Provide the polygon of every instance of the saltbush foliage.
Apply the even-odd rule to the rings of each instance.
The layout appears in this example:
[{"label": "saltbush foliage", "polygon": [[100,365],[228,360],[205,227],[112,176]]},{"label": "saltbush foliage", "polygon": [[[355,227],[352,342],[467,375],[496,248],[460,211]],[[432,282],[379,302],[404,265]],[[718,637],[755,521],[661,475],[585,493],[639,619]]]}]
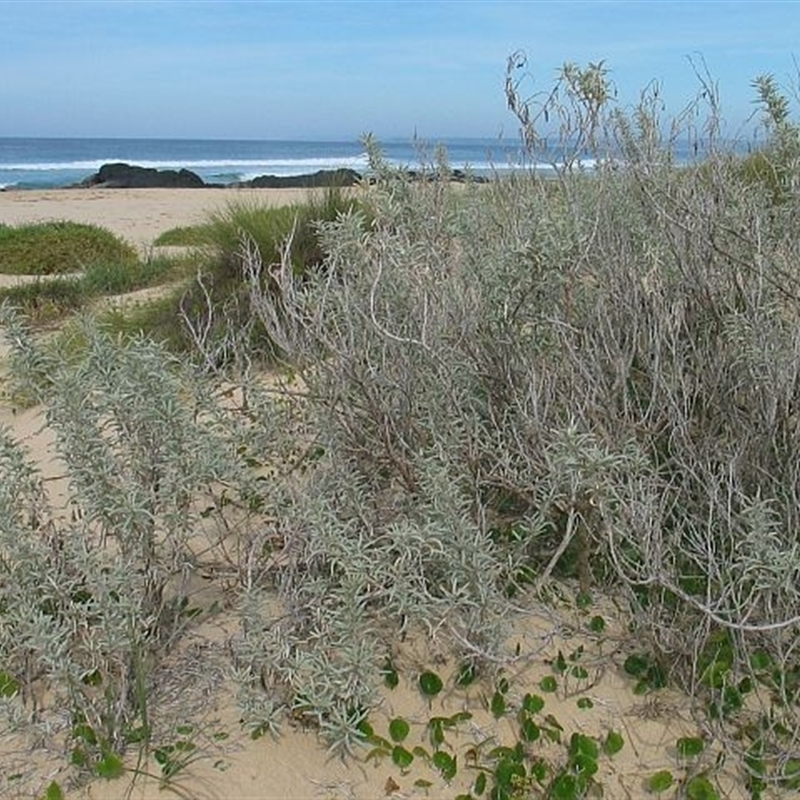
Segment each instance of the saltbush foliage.
[{"label": "saltbush foliage", "polygon": [[[632,115],[619,110],[603,64],[565,67],[553,91],[524,101],[516,75],[524,59],[509,64],[508,96],[534,163],[553,159],[547,174],[526,169],[486,186],[450,187],[444,161],[415,179],[388,167],[369,141],[376,180],[365,196],[369,225],[357,209],[321,226],[326,269],[301,282],[286,268],[279,275],[280,314],[270,315],[266,296],[256,298],[288,360],[304,379],[321,458],[289,524],[297,539],[281,586],[290,612],[259,648],[249,639],[252,673],[291,686],[288,695],[352,728],[353,719],[333,710],[336,696],[350,711],[369,701],[370,672],[391,619],[399,631],[414,620],[475,659],[496,655],[509,595],[557,576],[575,576],[584,594],[602,585],[626,592],[637,630],[659,671],[719,707],[719,693],[748,677],[753,650],[765,649],[793,671],[798,662],[798,500],[800,351],[796,169],[789,146],[797,131],[774,113],[770,81],[758,85],[775,126],[760,154],[780,175],[780,192],[753,177],[719,136],[717,96],[702,74],[699,100],[669,126],[658,115],[657,87],[650,87]],[[775,769],[794,738],[797,693],[794,681],[767,680],[772,699],[745,736]],[[556,118],[562,126],[547,139],[539,127]],[[676,142],[696,156],[678,164]],[[721,630],[726,636],[724,659],[716,643]],[[714,663],[714,683],[700,681]]]},{"label": "saltbush foliage", "polygon": [[[243,626],[233,651],[244,715],[256,735],[277,730],[284,715],[315,723],[341,752],[364,740],[363,721],[404,633],[422,631],[471,667],[501,662],[515,604],[537,602],[554,579],[573,579],[584,598],[604,588],[628,602],[641,655],[630,670],[645,691],[672,681],[688,689],[707,711],[708,724],[742,760],[745,779],[755,795],[769,782],[786,783],[798,729],[800,519],[800,370],[798,197],[793,128],[774,83],[764,78],[756,85],[770,125],[760,158],[774,167],[777,183],[766,181],[720,141],[715,87],[701,74],[700,99],[669,125],[660,118],[657,86],[647,90],[632,114],[618,109],[604,64],[564,67],[551,91],[523,99],[518,55],[509,62],[507,94],[533,165],[551,159],[548,171],[525,167],[485,185],[451,186],[445,154],[414,176],[389,167],[368,138],[374,178],[354,204],[337,205],[312,224],[314,258],[295,259],[300,217],[261,240],[239,211],[230,220],[223,279],[235,287],[216,305],[212,279],[201,276],[185,315],[206,378],[175,384],[176,364],[143,340],[124,347],[91,332],[85,358],[52,360],[8,317],[18,373],[48,406],[85,521],[68,546],[53,548],[33,475],[10,441],[3,444],[8,486],[4,564],[14,626],[34,634],[3,640],[4,671],[21,682],[31,657],[66,680],[82,720],[98,713],[82,696],[89,663],[59,626],[68,614],[91,613],[90,632],[121,614],[151,633],[106,636],[121,648],[98,660],[101,676],[130,674],[132,652],[170,639],[174,615],[165,590],[185,560],[195,494],[223,481],[231,493],[214,504],[227,534],[213,543],[235,567]],[[40,596],[18,565],[42,562],[53,574],[58,596]],[[193,405],[211,396],[229,364],[241,403]],[[267,381],[252,368],[266,350],[286,371]],[[102,561],[109,541],[128,570]],[[678,164],[674,145],[681,141],[695,159]],[[111,693],[126,723],[138,712]]]},{"label": "saltbush foliage", "polygon": [[[46,493],[45,484],[21,446],[3,429],[0,439],[0,670],[14,679],[34,721],[44,719],[52,731],[66,731],[73,764],[101,774],[117,767],[127,743],[150,740],[148,704],[157,667],[185,628],[189,587],[199,552],[213,551],[217,539],[207,540],[211,527],[200,528],[200,498],[212,507],[225,483],[241,484],[229,442],[216,430],[215,415],[188,372],[151,342],[140,338],[123,344],[87,321],[80,331],[81,347],[43,350],[23,322],[9,307],[2,307],[5,333],[13,348],[12,373],[20,378],[28,395],[44,404],[48,424],[55,434],[57,451],[70,480],[67,506]],[[47,695],[48,705],[40,707],[35,697]]]}]

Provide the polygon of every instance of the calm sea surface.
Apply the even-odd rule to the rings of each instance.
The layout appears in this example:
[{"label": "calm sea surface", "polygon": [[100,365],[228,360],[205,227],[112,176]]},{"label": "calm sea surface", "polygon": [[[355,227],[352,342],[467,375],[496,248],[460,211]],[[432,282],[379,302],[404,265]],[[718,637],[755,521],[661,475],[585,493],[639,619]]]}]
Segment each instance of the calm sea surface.
[{"label": "calm sea surface", "polygon": [[[69,186],[80,182],[94,173],[105,163],[121,162],[160,169],[190,169],[206,182],[227,184],[263,175],[287,176],[311,173],[321,169],[350,168],[363,173],[368,166],[363,144],[357,140],[340,142],[227,140],[0,138],[0,188],[48,188]],[[485,174],[497,169],[502,170],[519,161],[519,144],[496,139],[451,139],[433,143],[423,149],[412,141],[391,140],[379,143],[385,158],[394,165],[412,168],[419,165],[421,159],[431,161],[436,147],[439,143],[446,148],[451,168],[470,169],[477,174]]]}]

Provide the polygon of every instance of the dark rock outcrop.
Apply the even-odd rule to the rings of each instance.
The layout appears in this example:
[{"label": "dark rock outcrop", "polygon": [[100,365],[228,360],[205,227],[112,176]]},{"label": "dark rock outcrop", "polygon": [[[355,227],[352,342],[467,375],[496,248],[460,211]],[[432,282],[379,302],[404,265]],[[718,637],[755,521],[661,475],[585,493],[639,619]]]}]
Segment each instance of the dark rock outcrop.
[{"label": "dark rock outcrop", "polygon": [[174,170],[160,170],[121,163],[111,163],[102,165],[99,171],[82,182],[80,186],[102,188],[198,188],[206,186],[203,180],[196,174],[186,169]]},{"label": "dark rock outcrop", "polygon": [[[174,170],[160,170],[122,163],[103,164],[99,171],[78,185],[85,187],[108,188],[187,188],[218,187],[222,184],[207,184],[196,174],[186,169]],[[238,188],[303,188],[348,187],[362,182],[362,175],[351,169],[340,168],[333,170],[321,170],[308,174],[288,176],[262,175],[247,181],[237,182],[228,185]],[[447,180],[458,183],[487,183],[489,178],[469,174],[459,169],[454,169],[446,176]],[[440,176],[433,172],[428,173],[409,170],[406,174],[411,180],[428,181],[439,180]]]},{"label": "dark rock outcrop", "polygon": [[321,170],[310,174],[290,176],[279,176],[267,175],[259,176],[251,180],[234,184],[238,187],[257,188],[309,188],[353,186],[361,181],[361,176],[353,170],[340,168],[335,170]]}]

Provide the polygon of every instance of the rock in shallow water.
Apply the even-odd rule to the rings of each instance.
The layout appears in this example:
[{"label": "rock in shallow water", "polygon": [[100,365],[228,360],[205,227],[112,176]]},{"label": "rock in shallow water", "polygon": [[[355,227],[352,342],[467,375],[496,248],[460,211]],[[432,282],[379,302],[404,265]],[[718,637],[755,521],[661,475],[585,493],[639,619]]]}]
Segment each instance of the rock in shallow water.
[{"label": "rock in shallow water", "polygon": [[99,171],[82,182],[80,186],[101,188],[198,188],[206,186],[203,180],[196,174],[187,169],[173,170],[160,170],[121,163],[111,163],[102,165]]}]

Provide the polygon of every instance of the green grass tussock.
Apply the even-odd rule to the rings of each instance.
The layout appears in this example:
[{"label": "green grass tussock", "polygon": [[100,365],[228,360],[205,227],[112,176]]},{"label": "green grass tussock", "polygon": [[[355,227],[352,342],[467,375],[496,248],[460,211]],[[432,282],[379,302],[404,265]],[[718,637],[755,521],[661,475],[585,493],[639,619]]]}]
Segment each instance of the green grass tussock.
[{"label": "green grass tussock", "polygon": [[138,260],[133,263],[99,263],[91,266],[86,269],[81,280],[81,286],[88,295],[92,296],[125,294],[142,288],[161,285],[186,271],[173,259],[162,257],[155,257],[145,260]]},{"label": "green grass tussock", "polygon": [[0,274],[55,275],[81,271],[103,264],[135,264],[138,258],[135,248],[102,227],[64,221],[13,226],[0,225]]},{"label": "green grass tussock", "polygon": [[225,209],[212,215],[204,230],[202,238],[207,240],[208,258],[198,271],[198,280],[190,285],[181,302],[181,314],[191,330],[192,346],[196,345],[201,335],[208,353],[216,351],[209,359],[209,366],[219,366],[235,357],[234,351],[244,342],[252,356],[271,363],[282,355],[281,345],[264,325],[257,311],[259,304],[251,303],[252,281],[258,283],[258,292],[272,310],[280,306],[280,287],[274,272],[283,264],[298,278],[311,275],[324,265],[325,252],[320,240],[320,227],[360,208],[360,202],[345,190],[330,188],[323,193],[311,194],[305,203],[278,207],[269,207],[254,203],[232,203]]},{"label": "green grass tussock", "polygon": [[89,306],[100,297],[123,294],[173,281],[184,281],[196,271],[196,257],[190,254],[185,256],[153,256],[144,259],[129,245],[106,230],[96,226],[71,223],[43,223],[16,227],[0,226],[0,271],[27,276],[38,276],[38,280],[0,289],[0,300],[6,300],[40,323],[50,323]]},{"label": "green grass tussock", "polygon": [[83,272],[73,277],[69,275],[50,277],[42,277],[38,280],[0,289],[0,301],[5,300],[25,313],[36,323],[51,323],[90,306],[101,297],[125,294],[139,289],[162,285],[173,280],[185,280],[187,273],[186,265],[173,259],[158,257],[146,261],[124,262],[100,262],[87,266]]},{"label": "green grass tussock", "polygon": [[154,246],[198,247],[211,244],[212,240],[210,234],[208,225],[204,224],[199,225],[176,227],[163,232],[154,241]]},{"label": "green grass tussock", "polygon": [[0,289],[0,301],[6,301],[23,311],[36,323],[49,323],[60,319],[85,307],[88,300],[81,280],[67,277],[57,277]]}]

